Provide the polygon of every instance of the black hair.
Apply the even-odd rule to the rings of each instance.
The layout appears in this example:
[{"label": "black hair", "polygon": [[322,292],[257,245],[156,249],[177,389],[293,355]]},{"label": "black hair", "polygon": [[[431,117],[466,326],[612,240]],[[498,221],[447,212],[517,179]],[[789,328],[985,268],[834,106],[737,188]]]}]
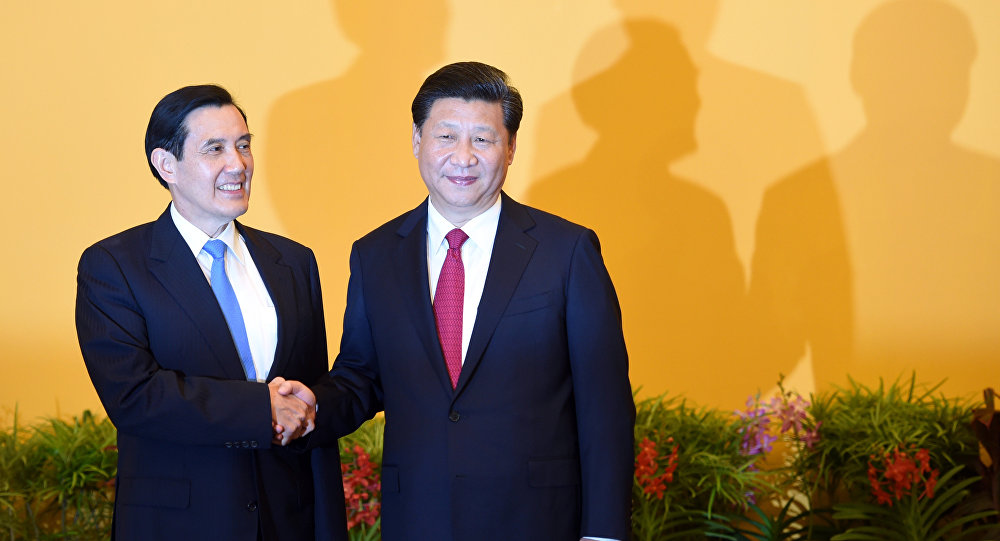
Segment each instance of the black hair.
[{"label": "black hair", "polygon": [[209,106],[221,107],[227,105],[236,106],[246,123],[246,114],[234,101],[232,95],[225,89],[216,85],[194,85],[181,88],[164,96],[153,109],[145,135],[145,153],[150,170],[163,187],[167,188],[167,184],[162,178],[152,163],[151,154],[154,149],[161,148],[170,152],[180,161],[183,157],[183,148],[188,132],[186,120],[190,113],[202,107]]},{"label": "black hair", "polygon": [[523,111],[523,104],[519,91],[510,84],[508,76],[502,71],[492,66],[478,62],[459,62],[444,66],[429,76],[422,84],[412,103],[411,110],[414,124],[419,130],[427,118],[433,105],[440,98],[460,98],[467,101],[480,100],[491,103],[500,103],[503,112],[504,124],[510,138],[517,134]]}]

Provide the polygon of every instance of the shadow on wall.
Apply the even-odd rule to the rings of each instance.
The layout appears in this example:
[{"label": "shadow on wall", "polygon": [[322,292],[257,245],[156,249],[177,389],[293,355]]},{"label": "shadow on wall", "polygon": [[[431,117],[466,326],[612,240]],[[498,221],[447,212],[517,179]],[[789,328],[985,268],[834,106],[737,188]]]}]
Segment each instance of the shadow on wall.
[{"label": "shadow on wall", "polygon": [[[578,58],[573,92],[544,104],[540,114],[536,176],[540,177],[529,193],[528,202],[594,228],[602,240],[604,255],[621,296],[633,381],[642,384],[646,394],[681,393],[700,403],[739,406],[748,394],[772,387],[778,374],[792,372],[800,358],[778,358],[749,350],[743,262],[752,251],[751,233],[764,187],[775,178],[824,153],[818,133],[801,88],[791,82],[720,59],[708,51],[707,44],[717,13],[717,1],[685,0],[674,2],[620,0],[617,4],[627,19],[596,34]],[[586,155],[567,168],[563,161],[569,152],[558,147],[566,127],[577,123],[576,112],[599,139]],[[607,63],[604,58],[625,36],[626,52],[594,76],[584,71]]]},{"label": "shadow on wall", "polygon": [[864,106],[866,125],[845,148],[774,183],[765,195],[759,218],[749,297],[756,323],[756,353],[789,362],[809,348],[818,385],[843,382],[847,373],[868,384],[915,370],[921,380],[934,382],[949,377],[948,388],[969,392],[995,377],[1000,355],[1000,161],[956,145],[950,137],[965,110],[976,45],[967,17],[952,5],[932,0],[901,0],[878,7],[856,31],[850,78]]},{"label": "shadow on wall", "polygon": [[[327,299],[339,307],[347,284],[349,251],[353,240],[395,216],[371,212],[372,208],[398,209],[398,214],[416,206],[427,194],[420,180],[410,144],[411,125],[410,104],[420,82],[442,62],[448,17],[447,4],[444,0],[394,4],[390,10],[381,4],[336,0],[333,8],[342,31],[360,48],[356,60],[342,76],[291,91],[278,99],[269,116],[267,128],[267,164],[269,188],[282,221],[290,237],[313,248],[319,260]],[[328,314],[331,343],[339,335],[340,313]],[[440,24],[438,29],[427,24]]]},{"label": "shadow on wall", "polygon": [[[628,20],[597,33],[586,47],[577,64],[592,64],[589,54],[600,54],[625,31],[628,48],[613,65],[572,87],[572,98],[582,120],[597,133],[597,140],[583,160],[538,180],[528,192],[529,203],[595,229],[602,241],[602,250],[622,304],[633,381],[641,383],[648,392],[677,391],[686,384],[704,378],[706,366],[726,366],[733,354],[743,291],[743,272],[734,250],[730,220],[724,204],[716,195],[669,172],[670,163],[695,149],[694,124],[699,107],[695,68],[674,27],[652,20]],[[541,124],[541,134],[558,132],[558,126]],[[690,391],[687,396],[702,402],[712,402]],[[543,115],[542,122],[559,122]]]},{"label": "shadow on wall", "polygon": [[[733,220],[736,252],[747,266],[752,253],[753,231],[763,191],[774,180],[825,154],[814,116],[801,87],[793,82],[731,62],[712,53],[708,47],[719,12],[719,2],[715,0],[616,0],[616,5],[626,20],[646,19],[668,25],[677,30],[697,73],[697,88],[701,104],[693,126],[697,147],[670,163],[671,172],[689,179],[722,197]],[[546,131],[537,138],[535,177],[540,178],[583,157],[566,146],[567,130],[580,126],[571,96],[566,94],[546,103],[540,113],[540,128]],[[605,38],[605,51],[590,48],[579,57],[574,76],[575,83],[589,78],[593,71],[612,63],[604,60],[608,53],[621,50],[613,38]],[[629,91],[624,81],[618,95],[626,99]],[[648,59],[651,66],[657,63],[655,56]]]}]

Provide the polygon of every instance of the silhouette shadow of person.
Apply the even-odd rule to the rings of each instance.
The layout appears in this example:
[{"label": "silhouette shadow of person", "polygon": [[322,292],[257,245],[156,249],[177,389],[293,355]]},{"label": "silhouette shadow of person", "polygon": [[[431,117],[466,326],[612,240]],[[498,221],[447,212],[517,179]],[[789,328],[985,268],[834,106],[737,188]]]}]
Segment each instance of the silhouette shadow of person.
[{"label": "silhouette shadow of person", "polygon": [[[393,4],[390,10],[380,4],[335,0],[332,5],[341,29],[360,48],[352,65],[336,78],[296,89],[278,98],[267,121],[266,143],[268,186],[280,219],[291,237],[313,248],[318,258],[328,301],[342,302],[348,275],[347,261],[352,241],[393,217],[371,209],[410,209],[427,195],[419,179],[411,146],[410,102],[421,81],[437,67],[444,55],[448,10],[445,0]],[[331,340],[339,335],[339,324],[330,326]]]},{"label": "silhouette shadow of person", "polygon": [[[603,254],[619,295],[633,381],[641,382],[646,392],[658,394],[668,388],[703,403],[714,401],[721,393],[746,387],[748,374],[728,370],[735,342],[730,334],[736,329],[743,292],[743,272],[735,254],[729,216],[720,198],[694,183],[670,174],[669,164],[695,149],[694,122],[698,111],[697,74],[675,28],[652,19],[634,19],[607,28],[594,35],[579,58],[578,66],[588,67],[624,34],[628,43],[623,54],[607,68],[573,86],[572,99],[584,123],[596,132],[596,141],[582,160],[536,181],[528,190],[529,203],[595,229],[601,240]],[[708,370],[719,368],[712,396],[689,392]],[[545,134],[557,131],[553,126],[540,127]]]},{"label": "silhouette shadow of person", "polygon": [[[697,90],[701,104],[693,127],[698,146],[669,164],[672,172],[684,178],[691,179],[721,197],[731,217],[737,254],[747,267],[752,253],[753,233],[762,194],[771,182],[826,153],[811,107],[801,86],[791,81],[726,59],[709,48],[720,10],[720,0],[614,0],[624,19],[657,21],[676,29],[697,73]],[[552,133],[539,133],[534,171],[540,177],[581,158],[565,145],[567,127],[577,126],[570,95],[548,100],[539,113],[539,128],[552,128]],[[591,66],[601,65],[601,54],[594,52],[587,55]]]},{"label": "silhouette shadow of person", "polygon": [[1000,360],[1000,180],[1000,161],[953,143],[952,134],[965,111],[976,44],[967,16],[953,6],[939,0],[898,0],[880,6],[866,17],[855,33],[850,78],[863,106],[867,124],[843,149],[775,183],[765,194],[759,218],[748,305],[759,325],[755,332],[757,352],[788,359],[810,354],[818,388],[843,383],[847,375],[865,384],[875,384],[881,376],[889,381],[914,371],[920,381],[934,383],[949,378],[942,390],[969,391],[981,388],[983,371],[994,370]]}]

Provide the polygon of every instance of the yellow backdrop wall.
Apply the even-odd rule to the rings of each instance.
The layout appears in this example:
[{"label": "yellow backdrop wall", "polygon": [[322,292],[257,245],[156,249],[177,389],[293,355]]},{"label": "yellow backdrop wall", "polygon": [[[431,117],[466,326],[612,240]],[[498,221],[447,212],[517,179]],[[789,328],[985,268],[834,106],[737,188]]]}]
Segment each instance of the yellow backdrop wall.
[{"label": "yellow backdrop wall", "polygon": [[5,3],[0,21],[0,166],[0,226],[8,246],[0,274],[0,423],[9,421],[16,405],[23,420],[101,408],[79,355],[73,321],[76,261],[86,245],[158,216],[169,196],[151,177],[143,157],[142,138],[150,109],[163,94],[186,84],[216,82],[230,89],[248,112],[257,162],[252,207],[244,222],[289,236],[315,248],[323,277],[331,351],[337,351],[351,240],[418,203],[425,193],[410,152],[409,102],[424,76],[446,62],[476,58],[507,70],[526,99],[525,115],[506,189],[515,198],[588,224],[598,232],[622,301],[633,383],[650,393],[683,393],[701,403],[732,408],[785,373],[793,386],[806,391],[843,381],[847,372],[866,382],[916,371],[922,381],[949,379],[945,391],[964,394],[1000,384],[1000,31],[1000,3],[990,0],[688,1],[512,1],[487,5],[447,0],[387,3],[305,0],[285,5],[260,0],[224,7],[186,0],[162,4],[109,0],[87,3],[43,0]]}]

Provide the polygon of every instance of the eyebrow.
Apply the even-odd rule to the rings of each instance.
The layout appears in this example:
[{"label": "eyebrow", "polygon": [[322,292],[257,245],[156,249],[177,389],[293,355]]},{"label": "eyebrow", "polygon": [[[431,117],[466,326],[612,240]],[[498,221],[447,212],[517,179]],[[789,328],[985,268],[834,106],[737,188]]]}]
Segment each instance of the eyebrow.
[{"label": "eyebrow", "polygon": [[[499,132],[488,125],[474,125],[472,128],[472,133],[477,133],[486,132],[499,137]],[[458,123],[442,121],[435,125],[436,128],[457,129],[462,126]]]},{"label": "eyebrow", "polygon": [[[201,147],[210,146],[216,144],[221,144],[226,142],[226,139],[222,138],[212,138],[207,140],[202,143]],[[249,133],[245,133],[236,139],[236,141],[249,141],[252,139],[253,135]]]}]

